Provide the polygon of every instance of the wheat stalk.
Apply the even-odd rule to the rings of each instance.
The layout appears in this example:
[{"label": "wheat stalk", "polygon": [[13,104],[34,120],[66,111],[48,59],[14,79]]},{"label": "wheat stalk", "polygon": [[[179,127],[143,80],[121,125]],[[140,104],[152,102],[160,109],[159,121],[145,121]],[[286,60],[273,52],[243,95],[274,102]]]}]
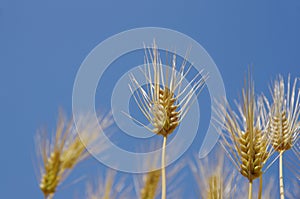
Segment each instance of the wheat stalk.
[{"label": "wheat stalk", "polygon": [[[187,113],[192,104],[195,99],[193,99],[193,94],[198,95],[202,89],[207,78],[207,75],[203,75],[202,71],[198,73],[186,87],[182,88],[182,83],[192,66],[190,66],[186,71],[186,59],[183,63],[179,71],[176,70],[176,56],[173,55],[172,63],[170,67],[166,62],[167,68],[164,73],[162,62],[160,58],[157,46],[154,41],[153,47],[147,49],[148,53],[146,51],[145,65],[144,70],[141,69],[147,82],[146,89],[145,89],[139,84],[134,75],[131,75],[131,84],[129,87],[136,102],[140,110],[151,124],[153,128],[148,128],[145,124],[143,126],[154,133],[163,136],[162,157],[162,163],[161,167],[162,177],[162,199],[166,199],[166,184],[165,161],[165,149],[168,135],[174,132],[174,131]],[[151,64],[149,60],[149,56],[151,60]],[[136,89],[139,92],[135,92]]]},{"label": "wheat stalk", "polygon": [[[38,155],[42,160],[42,162],[39,167],[40,167],[41,178],[40,181],[40,188],[43,193],[45,198],[52,198],[56,192],[59,185],[69,174],[75,166],[89,156],[89,154],[85,148],[85,145],[81,141],[81,139],[85,141],[86,144],[91,144],[98,139],[100,133],[96,131],[94,124],[84,122],[86,129],[81,132],[81,137],[76,133],[75,126],[72,119],[69,121],[66,120],[62,112],[60,112],[56,131],[53,139],[49,139],[45,131],[39,131],[36,137],[36,143]],[[112,123],[107,120],[103,120],[102,126],[105,128],[107,127]],[[97,151],[105,150],[105,145],[100,146],[102,147],[97,147]]]},{"label": "wheat stalk", "polygon": [[299,136],[299,131],[300,99],[300,92],[298,87],[298,93],[296,92],[297,82],[297,77],[294,81],[292,89],[290,83],[290,75],[288,76],[287,87],[285,90],[285,85],[283,77],[280,74],[275,81],[272,90],[271,90],[273,102],[271,106],[265,96],[265,101],[269,110],[270,117],[269,128],[269,136],[271,140],[272,145],[275,151],[279,152],[279,172],[280,194],[280,198],[284,199],[284,193],[283,170],[283,153],[288,150],[292,148],[295,142]]},{"label": "wheat stalk", "polygon": [[[266,199],[272,199],[277,198],[276,196],[276,192],[274,191],[276,188],[276,186],[275,181],[273,177],[271,177],[265,181],[267,182],[263,190],[261,198]],[[239,199],[244,198],[245,198],[245,192],[247,192],[248,186],[241,185],[237,188],[239,188],[239,192],[237,193],[235,198]],[[259,198],[259,195],[255,193],[253,194],[253,198]]]},{"label": "wheat stalk", "polygon": [[[140,167],[147,172],[143,174],[138,174],[134,176],[134,183],[137,196],[142,199],[148,199],[146,198],[152,199],[156,198],[160,195],[162,190],[160,188],[162,183],[161,180],[162,173],[159,166],[161,157],[160,155],[150,155],[152,156],[147,156],[147,158],[140,162]],[[183,162],[177,162],[174,166],[168,167],[168,172],[166,172],[166,178],[173,182],[168,188],[167,194],[169,198],[180,198],[179,195],[181,194],[180,181],[183,175],[177,175],[183,167]],[[144,144],[141,150],[144,151],[153,151],[158,149],[161,145],[155,138],[154,142],[151,142],[145,146]],[[168,158],[168,156],[165,157]]]},{"label": "wheat stalk", "polygon": [[[254,84],[249,76],[248,84],[242,92],[242,101],[240,106],[237,102],[238,111],[239,110],[238,114],[233,111],[225,99],[225,106],[220,104],[216,111],[219,116],[220,122],[225,117],[225,123],[220,134],[222,139],[221,143],[235,166],[243,176],[247,178],[249,182],[249,190],[248,199],[252,198],[252,184],[253,180],[259,177],[262,177],[263,167],[271,154],[270,143],[265,134],[266,120],[264,105],[260,97],[256,102],[254,91]],[[262,178],[261,180],[261,187],[262,185]]]},{"label": "wheat stalk", "polygon": [[[154,165],[152,161],[151,163],[147,163],[147,165],[150,171],[145,174],[141,175],[136,175],[135,180],[135,187],[138,192],[138,194],[139,198],[144,199],[152,199],[156,198],[161,194],[162,190],[158,189],[161,185],[162,184],[160,180],[161,178],[161,170],[159,169],[155,169],[153,170],[151,165]],[[168,191],[167,191],[169,199],[170,198],[183,198],[181,197],[180,197],[182,189],[181,183],[182,181],[183,176],[180,172],[184,165],[183,162],[178,163],[172,167],[168,167],[169,170],[168,170],[166,178],[171,180],[172,182],[170,186],[168,186]],[[141,181],[141,177],[142,175],[142,179]]]}]

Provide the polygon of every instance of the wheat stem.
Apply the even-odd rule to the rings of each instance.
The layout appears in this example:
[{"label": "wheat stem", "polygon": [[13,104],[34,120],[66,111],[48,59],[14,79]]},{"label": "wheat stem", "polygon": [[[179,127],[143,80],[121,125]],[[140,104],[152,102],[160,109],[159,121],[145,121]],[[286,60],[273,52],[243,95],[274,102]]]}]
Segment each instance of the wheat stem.
[{"label": "wheat stem", "polygon": [[252,199],[252,182],[250,179],[249,184],[248,195],[248,199]]},{"label": "wheat stem", "polygon": [[285,198],[284,195],[284,189],[283,174],[283,152],[280,152],[279,157],[279,173],[280,189],[280,199],[284,199]]},{"label": "wheat stem", "polygon": [[162,160],[161,164],[162,168],[161,167],[162,177],[162,192],[161,199],[166,199],[166,178],[165,163],[165,157],[166,149],[165,151],[167,136],[163,136],[163,140],[162,155]]},{"label": "wheat stem", "polygon": [[51,194],[47,196],[45,194],[44,198],[47,199],[53,199],[54,194]]},{"label": "wheat stem", "polygon": [[258,199],[261,199],[262,195],[263,182],[262,173],[259,178],[259,186]]}]

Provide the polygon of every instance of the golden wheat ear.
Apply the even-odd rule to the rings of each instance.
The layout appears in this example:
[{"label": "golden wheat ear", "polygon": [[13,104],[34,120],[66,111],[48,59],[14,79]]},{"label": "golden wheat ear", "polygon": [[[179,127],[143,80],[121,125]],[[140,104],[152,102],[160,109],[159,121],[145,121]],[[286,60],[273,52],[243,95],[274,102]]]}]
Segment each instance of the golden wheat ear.
[{"label": "golden wheat ear", "polygon": [[[36,144],[38,156],[41,160],[39,164],[40,176],[40,188],[46,198],[52,198],[57,191],[58,185],[64,181],[64,180],[74,168],[78,163],[82,161],[89,156],[84,144],[80,141],[84,140],[88,144],[93,144],[97,140],[101,133],[96,131],[96,125],[84,121],[85,128],[81,133],[80,131],[81,138],[76,131],[74,122],[72,119],[68,121],[65,117],[61,110],[60,112],[57,127],[55,132],[52,137],[47,135],[46,131],[38,131],[36,138]],[[101,145],[101,147],[98,146],[97,151],[105,149],[105,145]],[[106,128],[109,123],[105,123],[99,124]]]},{"label": "golden wheat ear", "polygon": [[271,89],[272,98],[272,102],[270,104],[265,96],[265,101],[267,105],[269,113],[269,122],[268,129],[269,137],[272,143],[273,149],[279,153],[279,174],[280,194],[280,198],[283,199],[285,198],[284,189],[283,166],[283,153],[286,151],[292,149],[299,137],[299,126],[300,104],[300,90],[297,86],[297,77],[294,81],[293,86],[290,82],[290,75],[288,76],[287,85],[286,85],[283,77],[280,74],[275,81]]},{"label": "golden wheat ear", "polygon": [[195,100],[192,96],[197,96],[202,90],[208,77],[209,76],[202,71],[199,71],[188,84],[182,84],[193,66],[186,67],[187,61],[183,61],[182,66],[177,68],[176,55],[174,54],[171,60],[171,65],[167,61],[165,69],[163,66],[156,43],[154,43],[152,47],[146,49],[145,67],[141,71],[147,83],[144,88],[137,80],[133,74],[130,77],[131,82],[129,86],[136,104],[153,127],[149,130],[159,135],[166,137],[172,133],[181,122]]},{"label": "golden wheat ear", "polygon": [[71,127],[71,123],[66,122],[62,112],[60,112],[56,132],[54,136],[50,140],[46,132],[47,131],[40,131],[37,133],[36,140],[37,152],[39,153],[38,156],[42,159],[40,167],[41,178],[40,179],[40,188],[46,198],[52,198],[56,191],[58,186],[64,178],[61,171],[62,163],[61,157],[65,146],[67,136],[70,132]]},{"label": "golden wheat ear", "polygon": [[299,126],[300,104],[300,92],[298,87],[298,94],[297,91],[297,79],[295,79],[293,85],[290,85],[290,74],[288,77],[287,86],[286,86],[283,78],[280,74],[277,79],[276,79],[272,88],[272,104],[268,106],[270,117],[270,122],[269,129],[270,137],[272,141],[273,148],[280,153],[288,150],[292,148],[295,142],[299,136]]},{"label": "golden wheat ear", "polygon": [[[249,183],[249,193],[248,198],[252,198],[252,183],[254,179],[259,178],[262,186],[262,175],[264,171],[263,169],[268,159],[273,152],[270,146],[270,140],[266,137],[267,122],[264,104],[262,98],[255,99],[254,84],[250,77],[245,85],[245,87],[242,92],[242,99],[241,103],[236,102],[237,106],[238,112],[233,111],[233,110],[225,99],[225,105],[221,104],[215,109],[219,118],[215,121],[222,126],[217,128],[221,136],[221,144],[237,169],[239,170],[242,175],[248,179]],[[224,125],[219,121],[225,121]]]},{"label": "golden wheat ear", "polygon": [[146,49],[145,62],[144,70],[141,69],[143,75],[147,83],[145,87],[139,83],[133,75],[130,76],[131,83],[129,86],[135,101],[140,110],[152,126],[150,129],[146,125],[142,125],[155,134],[163,136],[161,170],[162,174],[162,199],[166,199],[166,185],[165,160],[165,150],[168,136],[174,132],[181,122],[191,107],[191,105],[196,100],[195,97],[200,93],[204,86],[208,76],[201,71],[195,75],[191,81],[184,86],[184,81],[193,66],[191,65],[186,69],[185,67],[187,63],[186,58],[182,63],[181,67],[177,69],[176,60],[176,55],[173,54],[170,66],[167,60],[166,63],[167,67],[165,69],[163,66],[156,43],[154,42],[152,47]]}]

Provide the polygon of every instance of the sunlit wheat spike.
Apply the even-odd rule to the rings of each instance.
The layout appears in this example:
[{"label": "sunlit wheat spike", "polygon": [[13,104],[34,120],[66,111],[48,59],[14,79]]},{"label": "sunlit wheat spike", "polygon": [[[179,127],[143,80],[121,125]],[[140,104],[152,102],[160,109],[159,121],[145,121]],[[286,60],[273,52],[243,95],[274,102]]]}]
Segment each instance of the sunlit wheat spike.
[{"label": "sunlit wheat spike", "polygon": [[[272,90],[272,94],[273,104],[269,105],[270,119],[270,125],[269,129],[273,147],[276,151],[281,152],[288,150],[294,145],[295,141],[299,136],[299,126],[300,104],[300,92],[298,87],[297,89],[297,77],[294,81],[293,85],[290,85],[290,76],[288,76],[287,87],[286,89],[283,77],[280,74],[275,81]],[[298,91],[297,93],[296,88]]]},{"label": "sunlit wheat spike", "polygon": [[240,173],[250,181],[258,177],[262,174],[262,169],[264,165],[271,153],[270,142],[267,138],[265,133],[266,127],[266,119],[264,107],[260,97],[256,102],[254,91],[254,84],[249,79],[248,86],[242,92],[242,100],[241,105],[237,104],[239,112],[235,113],[226,101],[225,107],[221,105],[218,108],[217,112],[220,118],[225,118],[225,123],[223,127],[223,132],[220,133],[222,138],[221,142],[235,166],[239,169]]},{"label": "sunlit wheat spike", "polygon": [[220,150],[216,156],[216,158],[207,159],[198,159],[195,155],[195,161],[190,164],[192,172],[193,172],[199,188],[199,197],[209,199],[214,199],[233,198],[235,193],[235,184],[234,186],[235,173],[228,169],[225,165],[224,158],[224,154]]},{"label": "sunlit wheat spike", "polygon": [[59,153],[55,152],[53,152],[49,158],[46,165],[45,166],[45,172],[43,176],[40,184],[40,188],[43,192],[46,197],[56,192],[56,189],[59,183],[60,183],[61,177],[59,172],[60,172],[61,161],[59,159]]},{"label": "sunlit wheat spike", "polygon": [[194,77],[186,86],[182,86],[184,80],[193,66],[186,67],[186,62],[185,60],[177,72],[176,65],[176,55],[173,55],[170,66],[166,63],[167,67],[165,71],[155,42],[152,48],[146,49],[145,67],[141,70],[148,84],[143,88],[136,79],[134,75],[130,75],[131,81],[130,88],[134,98],[139,108],[146,118],[152,124],[153,128],[149,130],[160,135],[166,136],[172,133],[186,115],[194,100],[193,95],[198,95],[203,88],[208,76],[201,71],[197,74]]},{"label": "sunlit wheat spike", "polygon": [[[72,119],[68,121],[64,117],[62,112],[60,112],[57,127],[54,137],[55,138],[49,139],[45,131],[38,132],[36,142],[37,150],[38,154],[42,159],[42,163],[40,166],[41,179],[40,180],[40,189],[44,194],[46,198],[51,198],[57,190],[57,188],[59,185],[68,175],[77,164],[89,156],[84,144],[80,141],[84,140],[88,145],[94,143],[98,139],[100,132],[96,131],[95,124],[88,123],[87,121],[84,121],[85,129],[80,133],[82,137],[79,137],[76,131],[74,123]],[[102,123],[103,128],[107,128],[111,124],[110,120],[105,119]],[[99,151],[106,149],[104,144],[93,149]]]},{"label": "sunlit wheat spike", "polygon": [[[167,60],[166,66],[166,70],[164,70],[163,64],[160,58],[159,51],[154,41],[153,47],[146,49],[146,55],[144,69],[141,70],[146,81],[145,90],[143,87],[136,79],[134,75],[130,75],[131,83],[129,86],[136,104],[153,127],[150,128],[143,124],[143,126],[154,133],[163,136],[161,170],[162,188],[161,199],[166,199],[166,176],[165,167],[166,161],[165,157],[167,137],[175,130],[189,110],[194,100],[197,100],[193,96],[198,95],[203,88],[207,77],[202,71],[196,74],[192,80],[184,86],[184,80],[191,69],[192,65],[185,70],[186,60],[183,63],[178,71],[176,68],[176,56],[174,53],[170,66]],[[151,63],[149,60],[150,56]]]},{"label": "sunlit wheat spike", "polygon": [[263,168],[269,158],[273,152],[271,145],[266,133],[267,127],[267,113],[263,101],[263,97],[259,97],[256,101],[254,90],[254,84],[249,74],[249,80],[242,92],[242,99],[241,104],[236,102],[239,111],[236,114],[225,99],[225,105],[220,104],[216,110],[219,117],[219,121],[225,121],[221,131],[217,128],[220,132],[221,138],[221,144],[232,161],[233,163],[243,176],[247,178],[249,182],[249,187],[248,198],[252,199],[252,183],[255,178],[260,178],[260,188],[259,193],[261,198],[262,188],[262,175],[264,171]]},{"label": "sunlit wheat spike", "polygon": [[[240,138],[241,158],[241,162],[242,162],[240,171],[242,175],[246,177],[251,180],[257,178],[262,174],[262,170],[264,163],[268,157],[269,155],[267,151],[267,143],[268,141],[262,137],[262,134],[260,129],[254,128],[253,132],[252,133],[254,135],[249,135],[251,134],[248,130],[244,133],[242,133]],[[254,137],[252,141],[250,140],[252,136]]]},{"label": "sunlit wheat spike", "polygon": [[[283,153],[288,150],[292,148],[294,144],[299,137],[299,131],[300,99],[300,91],[297,87],[297,79],[296,77],[292,86],[290,83],[290,75],[288,76],[287,87],[286,89],[283,77],[279,75],[271,89],[272,97],[273,101],[271,105],[265,96],[265,101],[269,110],[269,116],[270,120],[269,125],[269,136],[273,146],[274,150],[279,152],[279,174],[280,194],[280,198],[283,199],[285,198],[283,171]],[[297,93],[296,88],[298,91]]]},{"label": "sunlit wheat spike", "polygon": [[45,132],[40,132],[37,137],[38,152],[41,152],[41,156],[43,160],[43,167],[40,168],[42,175],[40,183],[40,188],[46,197],[53,195],[56,191],[58,184],[63,180],[62,171],[62,166],[63,162],[61,158],[66,142],[66,138],[69,136],[72,126],[71,122],[66,123],[64,118],[61,112],[59,118],[55,136],[53,141],[47,138]]}]

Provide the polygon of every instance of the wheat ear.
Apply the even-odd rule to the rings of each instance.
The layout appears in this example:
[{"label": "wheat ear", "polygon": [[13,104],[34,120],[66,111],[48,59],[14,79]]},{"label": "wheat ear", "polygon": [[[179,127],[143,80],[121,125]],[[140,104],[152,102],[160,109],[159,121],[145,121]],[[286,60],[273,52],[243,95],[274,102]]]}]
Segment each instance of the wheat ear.
[{"label": "wheat ear", "polygon": [[214,157],[208,158],[200,159],[195,155],[195,161],[190,162],[190,167],[193,173],[198,185],[199,189],[199,198],[215,199],[232,198],[234,197],[234,191],[235,187],[234,186],[233,181],[235,177],[235,172],[233,172],[225,166],[224,152],[219,149],[215,153]]},{"label": "wheat ear", "polygon": [[[99,141],[98,139],[100,135],[97,131],[96,124],[92,124],[86,120],[80,125],[84,125],[80,137],[76,131],[74,122],[71,118],[68,122],[63,115],[62,111],[60,111],[57,127],[55,134],[54,139],[49,139],[45,132],[46,131],[38,132],[36,141],[37,146],[37,150],[43,161],[40,167],[41,176],[40,183],[40,188],[46,198],[52,198],[56,192],[59,185],[69,174],[74,168],[78,163],[82,161],[90,155],[85,148],[85,145],[80,141],[83,140],[89,146],[95,143],[95,141]],[[108,118],[99,118],[102,128],[107,128],[112,122],[109,116]],[[105,143],[97,147],[92,146],[92,150],[99,152],[105,149]],[[86,116],[82,118],[89,118]]]},{"label": "wheat ear", "polygon": [[[139,198],[144,199],[152,199],[157,198],[158,194],[160,197],[162,190],[158,188],[160,188],[162,183],[161,176],[162,176],[161,165],[162,154],[155,156],[149,156],[146,160],[141,162],[141,167],[148,171],[147,173],[142,175],[143,179],[141,182],[139,175],[136,176],[135,181],[135,186],[138,191]],[[166,174],[166,178],[173,182],[168,188],[168,197],[173,198],[178,198],[180,193],[179,184],[180,179],[178,178],[174,179],[175,176],[176,178],[178,173],[183,167],[183,162],[178,162],[174,167],[170,167]],[[162,143],[154,141],[156,142],[148,145],[150,150],[161,148]],[[143,150],[145,150],[145,146],[143,146]],[[167,158],[167,156],[164,157]]]},{"label": "wheat ear", "polygon": [[[166,199],[165,151],[167,136],[174,132],[176,128],[180,123],[188,111],[195,99],[193,99],[193,94],[198,95],[202,89],[207,78],[207,75],[203,75],[202,71],[198,73],[186,87],[182,88],[182,84],[187,74],[190,70],[192,66],[185,70],[186,60],[183,63],[178,72],[176,69],[176,55],[173,55],[172,63],[171,66],[167,66],[166,72],[164,73],[163,65],[159,55],[158,49],[154,41],[153,47],[146,49],[145,68],[142,72],[148,84],[145,90],[138,82],[132,74],[131,77],[131,84],[129,87],[138,106],[141,111],[154,128],[150,129],[144,125],[148,129],[154,133],[163,136],[162,161],[161,169],[162,175],[162,199]],[[138,89],[138,93],[134,91]],[[148,56],[151,60],[151,64],[150,62]]]},{"label": "wheat ear", "polygon": [[108,172],[104,180],[100,178],[98,180],[96,188],[91,184],[88,184],[87,187],[87,198],[90,199],[110,199],[113,190],[112,189],[113,185],[114,173],[110,172]]},{"label": "wheat ear", "polygon": [[225,102],[226,106],[220,105],[218,110],[216,110],[221,120],[225,117],[225,123],[223,127],[224,132],[219,132],[222,138],[221,142],[230,158],[242,175],[248,179],[249,183],[249,191],[248,198],[252,199],[252,184],[253,180],[259,177],[263,174],[263,167],[271,153],[269,146],[270,144],[265,133],[266,123],[264,107],[261,98],[257,101],[255,100],[254,87],[254,83],[249,79],[248,86],[242,92],[242,106],[238,105],[239,114],[235,113],[228,104],[229,103]]},{"label": "wheat ear", "polygon": [[46,198],[52,198],[56,191],[58,185],[63,179],[63,175],[62,168],[63,162],[61,158],[66,141],[72,125],[70,122],[66,124],[61,112],[60,114],[54,140],[52,146],[47,136],[45,131],[39,132],[37,136],[37,146],[39,147],[38,151],[42,151],[41,156],[43,160],[43,169],[41,166],[41,172],[43,172],[40,183],[40,188]]},{"label": "wheat ear", "polygon": [[300,99],[300,91],[296,92],[297,82],[297,77],[294,81],[292,89],[290,83],[290,75],[288,76],[287,87],[285,90],[285,85],[283,77],[280,74],[274,83],[272,90],[272,96],[273,102],[270,107],[269,103],[265,97],[266,105],[268,105],[270,117],[269,128],[269,132],[272,143],[273,149],[279,153],[279,174],[280,194],[280,198],[283,199],[285,198],[284,189],[283,164],[283,156],[284,152],[292,148],[295,142],[299,136],[299,131]]}]

